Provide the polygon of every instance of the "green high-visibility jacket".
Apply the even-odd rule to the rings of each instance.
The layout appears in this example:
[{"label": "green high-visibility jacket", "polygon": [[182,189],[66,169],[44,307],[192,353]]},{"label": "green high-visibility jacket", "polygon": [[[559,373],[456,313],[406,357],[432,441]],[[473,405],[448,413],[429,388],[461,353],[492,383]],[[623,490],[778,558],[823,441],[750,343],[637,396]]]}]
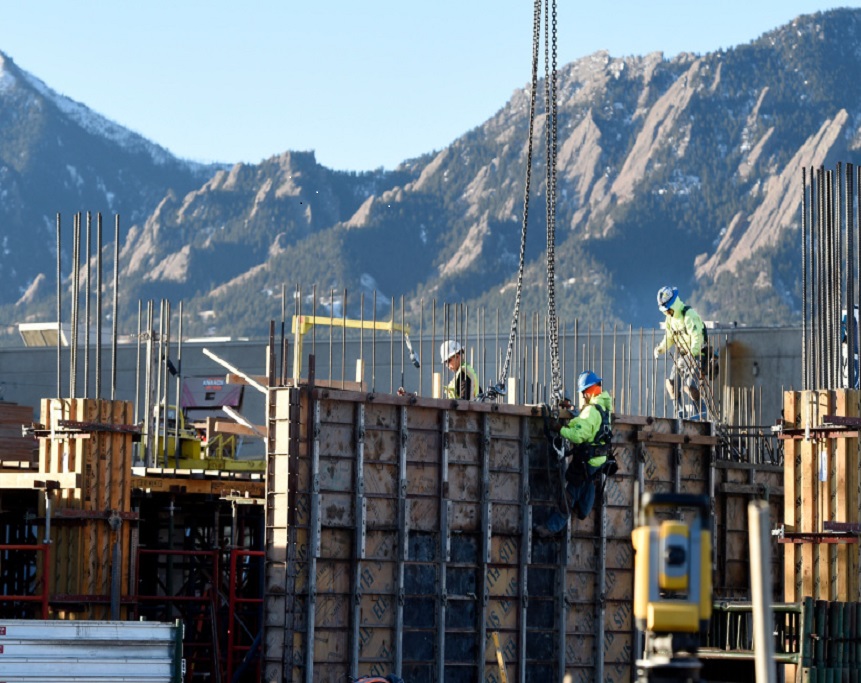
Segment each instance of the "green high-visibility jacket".
[{"label": "green high-visibility jacket", "polygon": [[[587,445],[594,444],[595,439],[598,435],[601,427],[603,418],[601,410],[605,410],[609,420],[611,419],[613,404],[612,398],[606,390],[599,394],[585,404],[578,415],[570,420],[567,426],[560,429],[560,434],[565,438],[575,444],[583,444]],[[606,454],[594,456],[587,461],[590,466],[599,467],[607,460]]]},{"label": "green high-visibility jacket", "polygon": [[445,388],[445,398],[473,400],[478,396],[479,390],[479,385],[477,375],[474,369],[466,362],[462,361],[452,380]]},{"label": "green high-visibility jacket", "polygon": [[675,344],[681,353],[689,353],[696,358],[701,354],[705,341],[705,327],[700,315],[692,308],[686,306],[678,296],[670,307],[674,312],[672,316],[666,316],[665,322],[666,330],[665,337],[655,350],[660,354],[664,353]]}]

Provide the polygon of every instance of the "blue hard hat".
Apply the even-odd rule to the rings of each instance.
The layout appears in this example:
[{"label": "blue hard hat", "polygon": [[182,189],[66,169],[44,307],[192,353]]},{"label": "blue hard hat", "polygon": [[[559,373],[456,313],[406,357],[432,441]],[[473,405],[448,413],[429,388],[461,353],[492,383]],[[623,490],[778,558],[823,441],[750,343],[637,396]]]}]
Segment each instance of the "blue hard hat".
[{"label": "blue hard hat", "polygon": [[657,302],[659,307],[662,312],[666,312],[672,305],[675,301],[678,295],[678,291],[676,287],[663,286],[657,293]]},{"label": "blue hard hat", "polygon": [[596,385],[601,384],[602,379],[593,372],[591,371],[583,371],[578,378],[578,391],[581,393],[590,387]]}]

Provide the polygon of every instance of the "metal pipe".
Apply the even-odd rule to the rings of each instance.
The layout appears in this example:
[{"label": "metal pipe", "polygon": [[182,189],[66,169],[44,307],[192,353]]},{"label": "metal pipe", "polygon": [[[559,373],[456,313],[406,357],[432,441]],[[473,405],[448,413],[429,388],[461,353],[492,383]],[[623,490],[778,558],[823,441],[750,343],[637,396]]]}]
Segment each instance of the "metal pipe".
[{"label": "metal pipe", "polygon": [[847,388],[855,388],[857,380],[857,370],[855,360],[855,353],[857,334],[856,326],[855,269],[854,236],[855,229],[854,200],[854,168],[852,163],[846,163],[845,199],[846,247],[846,307],[847,313],[846,324]]},{"label": "metal pipe", "polygon": [[182,368],[182,343],[183,321],[183,304],[180,300],[178,314],[178,331],[176,344],[177,350],[177,361],[175,369],[175,408],[176,412],[175,429],[175,447],[178,461],[180,447],[179,432],[179,414],[182,409],[181,402]]},{"label": "metal pipe", "polygon": [[748,503],[748,516],[750,532],[750,554],[752,601],[754,630],[756,680],[761,683],[776,683],[776,676],[774,661],[774,636],[773,615],[770,603],[772,593],[771,580],[771,557],[769,511],[767,501],[758,500]]},{"label": "metal pipe", "polygon": [[84,351],[83,376],[83,394],[85,398],[89,398],[89,358],[90,354],[91,296],[90,288],[91,284],[90,272],[92,219],[91,213],[87,211],[86,234],[85,282],[85,308]]},{"label": "metal pipe", "polygon": [[808,217],[808,209],[807,168],[802,166],[801,220],[801,238],[802,272],[802,365],[801,390],[808,390],[810,385],[808,350],[808,336],[809,332],[808,311],[808,282],[809,278],[808,269],[808,243],[810,232],[810,227]]},{"label": "metal pipe", "polygon": [[[117,377],[117,343],[119,314],[118,307],[118,283],[119,261],[119,244],[120,218],[118,214],[115,218],[114,253],[113,296],[112,315],[112,359],[111,382],[111,399],[115,400]],[[140,301],[139,303],[139,320],[140,318]],[[137,333],[140,334],[140,328]]]},{"label": "metal pipe", "polygon": [[71,335],[71,350],[70,357],[71,361],[70,384],[70,398],[76,398],[77,362],[77,344],[79,281],[80,222],[80,212],[75,217],[73,225],[73,253],[71,319],[72,324]]},{"label": "metal pipe", "polygon": [[146,344],[144,407],[143,419],[145,426],[145,433],[146,441],[144,457],[146,467],[154,466],[153,431],[152,381],[153,335],[153,300],[147,302],[147,319]]},{"label": "metal pipe", "polygon": [[[102,216],[100,212],[97,214],[96,235],[96,324],[96,338],[95,361],[96,365],[95,378],[95,399],[101,399],[102,359],[102,283]],[[113,399],[113,393],[110,398]]]},{"label": "metal pipe", "polygon": [[341,388],[345,387],[346,355],[347,317],[347,302],[348,292],[346,288],[343,290],[342,307],[342,344],[341,367]]},{"label": "metal pipe", "polygon": [[[137,320],[136,349],[136,366],[135,379],[134,402],[134,422],[136,425],[139,421],[139,410],[141,403],[140,391],[141,363],[141,357],[142,303],[139,299],[138,303]],[[112,381],[112,393],[111,398],[114,399],[115,382]]]},{"label": "metal pipe", "polygon": [[61,352],[62,346],[62,285],[61,230],[61,216],[59,212],[56,215],[56,304],[57,326],[57,357],[56,361],[57,381],[57,398],[62,397],[62,369],[61,360],[62,356]]}]

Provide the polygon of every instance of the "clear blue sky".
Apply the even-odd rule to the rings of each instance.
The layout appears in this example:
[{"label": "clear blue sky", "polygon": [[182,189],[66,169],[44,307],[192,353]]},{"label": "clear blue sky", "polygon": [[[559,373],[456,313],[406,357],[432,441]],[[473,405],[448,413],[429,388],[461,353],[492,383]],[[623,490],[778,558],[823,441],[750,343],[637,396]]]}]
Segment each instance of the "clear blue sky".
[{"label": "clear blue sky", "polygon": [[[336,170],[392,169],[402,160],[441,148],[493,115],[531,76],[532,0],[444,0],[422,1],[359,0],[147,0],[0,0],[0,50],[55,90],[162,145],[178,156],[201,161],[256,162],[287,150],[315,150],[319,162]],[[748,42],[798,16],[836,7],[861,7],[861,0],[723,0],[714,3],[691,0],[617,0],[613,3],[558,0],[558,60],[559,66],[603,48],[615,56],[640,55],[659,50],[669,57],[683,51],[703,53]]]}]

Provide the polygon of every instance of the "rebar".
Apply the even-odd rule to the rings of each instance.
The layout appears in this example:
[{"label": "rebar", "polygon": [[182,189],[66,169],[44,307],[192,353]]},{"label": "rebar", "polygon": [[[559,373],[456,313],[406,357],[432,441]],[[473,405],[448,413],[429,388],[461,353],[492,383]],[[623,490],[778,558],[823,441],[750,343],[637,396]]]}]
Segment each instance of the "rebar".
[{"label": "rebar", "polygon": [[855,388],[858,382],[856,359],[858,342],[857,311],[860,257],[856,258],[856,244],[861,245],[861,240],[856,233],[859,228],[855,206],[861,192],[856,192],[856,174],[853,164],[838,163],[835,170],[811,169],[802,168],[801,218],[802,292],[802,389]]}]

